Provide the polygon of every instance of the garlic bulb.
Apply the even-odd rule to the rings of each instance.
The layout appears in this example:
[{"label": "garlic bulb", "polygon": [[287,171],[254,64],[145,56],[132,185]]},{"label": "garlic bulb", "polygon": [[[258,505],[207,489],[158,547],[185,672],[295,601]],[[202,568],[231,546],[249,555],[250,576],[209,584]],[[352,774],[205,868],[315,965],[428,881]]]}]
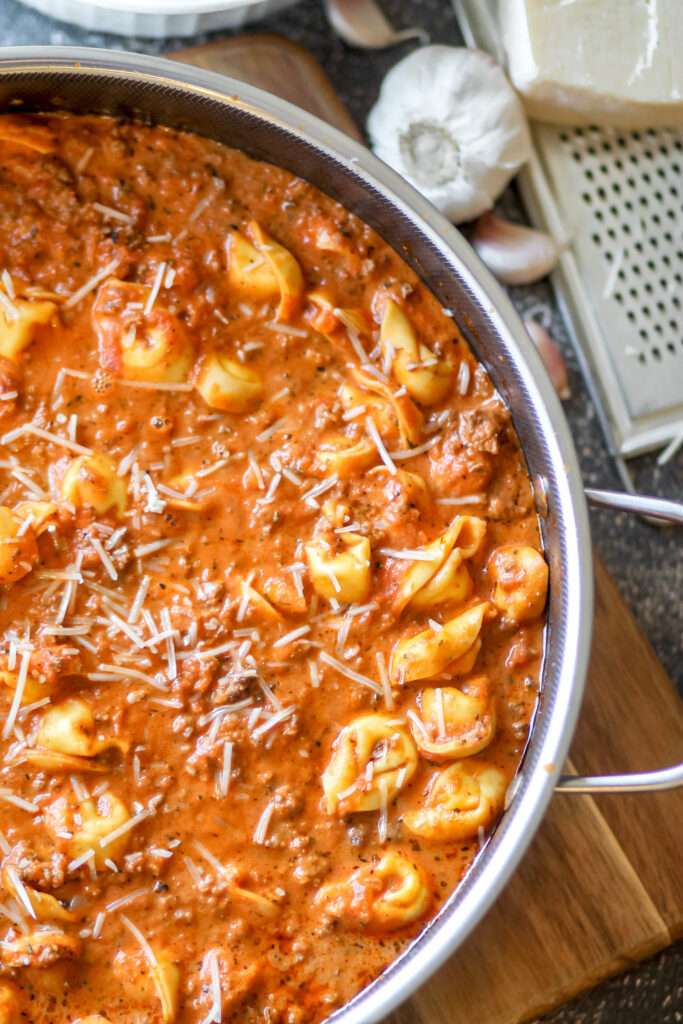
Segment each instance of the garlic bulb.
[{"label": "garlic bulb", "polygon": [[558,395],[562,399],[568,399],[571,395],[569,385],[567,369],[564,359],[557,344],[543,327],[532,319],[525,319],[524,324],[539,353]]},{"label": "garlic bulb", "polygon": [[373,148],[377,155],[407,179],[456,224],[471,219],[488,210],[530,153],[530,138],[522,106],[501,68],[486,53],[476,50],[438,45],[419,48],[392,68],[383,81],[378,100],[369,115],[367,126]]},{"label": "garlic bulb", "polygon": [[555,267],[559,254],[558,245],[550,235],[532,228],[506,221],[490,213],[485,213],[475,224],[469,237],[472,245],[481,259],[498,280],[506,284],[529,284],[541,279]]}]

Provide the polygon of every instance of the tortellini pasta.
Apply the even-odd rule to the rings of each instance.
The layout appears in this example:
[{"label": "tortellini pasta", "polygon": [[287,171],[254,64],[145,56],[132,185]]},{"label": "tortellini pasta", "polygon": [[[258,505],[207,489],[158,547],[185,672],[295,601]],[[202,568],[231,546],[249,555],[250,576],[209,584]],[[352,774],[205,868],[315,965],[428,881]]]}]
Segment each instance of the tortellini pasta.
[{"label": "tortellini pasta", "polygon": [[421,550],[432,555],[432,561],[422,560],[413,562],[405,573],[393,601],[394,611],[398,614],[407,607],[415,611],[427,611],[439,604],[449,601],[461,602],[468,597],[471,589],[471,580],[463,561],[474,555],[481,545],[486,531],[486,522],[476,517],[461,515],[441,536]]},{"label": "tortellini pasta", "polygon": [[46,968],[59,961],[73,959],[80,955],[82,947],[81,940],[58,929],[46,929],[23,934],[13,939],[0,942],[0,960],[5,968],[14,968],[31,967]]},{"label": "tortellini pasta", "polygon": [[235,586],[235,599],[238,603],[240,621],[253,622],[277,623],[282,621],[282,616],[269,600],[258,592],[247,580],[238,580]]},{"label": "tortellini pasta", "polygon": [[448,360],[437,358],[428,347],[418,341],[411,323],[397,304],[391,298],[386,304],[382,321],[380,338],[383,354],[391,359],[392,372],[397,381],[404,386],[413,398],[421,404],[429,406],[440,402],[448,393],[453,383],[454,367]]},{"label": "tortellini pasta", "polygon": [[479,830],[490,827],[503,809],[508,780],[504,772],[486,762],[468,759],[458,762],[435,774],[430,784],[424,805],[403,814],[403,823],[412,832],[422,838],[442,842],[449,842],[465,840],[477,835]]},{"label": "tortellini pasta", "polygon": [[179,495],[186,491],[191,482],[194,478],[191,472],[185,471],[172,476],[167,483],[168,487],[179,494],[170,495],[166,493],[164,495],[164,500],[167,506],[185,511],[199,512],[204,510],[208,504],[208,499],[203,496],[198,499],[193,497],[183,497]]},{"label": "tortellini pasta", "polygon": [[315,456],[316,468],[324,474],[333,474],[341,479],[345,479],[361,473],[375,464],[378,459],[377,449],[373,443],[365,438],[357,439],[350,438],[344,435],[334,435],[324,439],[320,443]]},{"label": "tortellini pasta", "polygon": [[245,365],[218,353],[214,353],[206,358],[198,372],[195,386],[206,403],[213,408],[233,413],[244,413],[254,408],[263,397],[263,383],[258,373]]},{"label": "tortellini pasta", "polygon": [[304,290],[304,281],[300,266],[291,252],[266,233],[259,223],[253,220],[248,226],[252,241],[247,240],[239,231],[230,232],[227,242],[228,268],[228,279],[234,291],[248,298],[264,301],[268,301],[279,297],[278,320],[287,320],[300,308]]},{"label": "tortellini pasta", "polygon": [[146,311],[151,290],[148,286],[109,278],[99,289],[92,313],[100,344],[100,358],[103,368],[127,379],[171,383],[184,381],[194,357],[194,345],[183,321],[156,302],[150,311]]},{"label": "tortellini pasta", "polygon": [[55,303],[47,301],[31,301],[17,297],[10,302],[15,313],[10,313],[8,309],[3,308],[0,314],[0,356],[12,361],[16,361],[22,351],[26,349],[34,339],[36,331],[39,327],[48,325],[55,315],[57,307]]},{"label": "tortellini pasta", "polygon": [[36,747],[24,748],[17,754],[15,761],[27,762],[48,770],[79,771],[105,771],[106,767],[93,760],[98,754],[115,746],[124,753],[130,748],[128,742],[110,738],[98,737],[92,712],[88,704],[81,699],[69,699],[48,709],[44,715],[36,735]]},{"label": "tortellini pasta", "polygon": [[255,221],[251,221],[249,225],[250,233],[260,254],[265,257],[277,281],[280,294],[280,302],[277,314],[278,320],[288,320],[300,307],[304,291],[304,278],[298,262],[289,250],[274,239]]},{"label": "tortellini pasta", "polygon": [[493,707],[489,683],[486,677],[481,676],[469,680],[459,689],[451,687],[430,688],[423,690],[418,699],[421,711],[421,719],[411,715],[410,722],[411,733],[420,751],[431,760],[443,761],[477,754],[490,744],[496,732],[496,715]]},{"label": "tortellini pasta", "polygon": [[327,883],[317,892],[315,904],[329,915],[342,920],[349,926],[365,930],[374,928],[380,931],[391,931],[399,929],[423,916],[430,906],[432,899],[430,882],[424,870],[404,854],[394,851],[387,851],[376,861],[358,868],[345,880]]},{"label": "tortellini pasta", "polygon": [[[351,373],[358,385],[380,397],[380,404],[375,403],[374,408],[381,410],[381,417],[376,421],[380,435],[383,430],[383,423],[387,426],[387,414],[390,409],[397,424],[402,445],[407,448],[419,444],[424,420],[421,412],[415,405],[408,394],[393,389],[390,384],[378,379],[362,367],[352,366]],[[373,406],[368,413],[374,419]],[[388,426],[393,426],[389,417]],[[369,401],[366,396],[365,405]]]},{"label": "tortellini pasta", "polygon": [[233,868],[223,867],[222,874],[228,884],[231,897],[240,903],[244,909],[248,909],[261,917],[272,918],[278,915],[282,909],[278,901],[239,883],[241,879],[238,871]]},{"label": "tortellini pasta", "polygon": [[5,889],[22,907],[26,899],[32,908],[32,917],[38,921],[63,921],[67,922],[75,920],[76,914],[68,909],[54,896],[22,883],[18,876],[16,869],[6,865],[2,870],[2,882]]},{"label": "tortellini pasta", "polygon": [[322,537],[311,540],[305,546],[306,556],[314,589],[317,593],[326,598],[348,603],[366,601],[371,589],[370,544],[368,539],[360,534],[346,533],[335,537],[330,543]]},{"label": "tortellini pasta", "polygon": [[415,774],[418,763],[417,751],[409,733],[402,722],[389,715],[370,713],[357,718],[344,728],[335,742],[332,757],[322,777],[328,812],[344,814],[380,809],[384,801],[391,802]]},{"label": "tortellini pasta", "polygon": [[40,501],[28,501],[22,503],[14,509],[14,514],[21,519],[30,521],[30,527],[37,538],[51,525],[57,520],[58,507],[54,502]]},{"label": "tortellini pasta", "polygon": [[256,301],[267,301],[278,298],[280,291],[278,280],[270,264],[254,245],[238,231],[230,231],[226,243],[228,263],[228,279],[233,292]]},{"label": "tortellini pasta", "polygon": [[373,323],[371,316],[362,309],[350,307],[342,308],[337,307],[332,297],[325,289],[319,288],[307,293],[306,299],[310,305],[304,316],[315,330],[324,335],[347,360],[357,361],[359,356],[350,339],[352,337],[363,343],[372,337]]},{"label": "tortellini pasta", "polygon": [[395,429],[395,419],[393,411],[389,403],[363,390],[358,386],[347,383],[342,386],[339,395],[340,402],[346,419],[363,423],[366,415],[370,416],[375,423],[381,436],[388,433]]},{"label": "tortellini pasta", "polygon": [[268,578],[264,583],[263,588],[265,596],[272,605],[278,610],[288,614],[298,615],[307,612],[308,604],[301,581],[298,587],[293,578],[289,575]]},{"label": "tortellini pasta", "polygon": [[122,514],[127,506],[126,484],[117,474],[115,465],[111,459],[98,453],[91,454],[79,456],[72,461],[63,477],[60,490],[63,498],[77,508],[91,507],[97,514],[103,514],[113,509]]},{"label": "tortellini pasta", "polygon": [[126,830],[102,846],[100,842],[129,821],[131,816],[122,801],[108,790],[95,799],[91,798],[78,802],[66,796],[59,797],[48,806],[45,814],[46,828],[56,847],[65,852],[72,861],[92,851],[92,862],[97,870],[103,870],[106,859],[114,860],[125,853],[131,834]]},{"label": "tortellini pasta", "polygon": [[479,602],[448,621],[439,629],[429,628],[415,635],[399,640],[392,654],[390,675],[392,682],[400,684],[436,676],[467,654],[476,642],[486,614],[491,606],[486,602]]},{"label": "tortellini pasta", "polygon": [[[47,682],[42,682],[34,675],[29,672],[25,680],[21,700],[21,705],[26,705],[42,699],[50,695],[54,689],[54,685]],[[0,670],[0,684],[12,691],[16,690],[20,674],[16,671]]]},{"label": "tortellini pasta", "polygon": [[540,616],[545,606],[548,586],[548,567],[541,553],[527,545],[510,545],[496,549],[492,554],[487,566],[489,574],[495,583],[493,598],[494,603],[508,621],[515,623],[527,622]]},{"label": "tortellini pasta", "polygon": [[161,1004],[161,1024],[172,1024],[178,1014],[180,971],[177,962],[168,950],[149,946],[150,953],[145,949],[145,961],[137,951],[131,954],[128,950],[119,949],[114,960],[114,970],[131,996],[141,1002],[147,1003],[156,996]]},{"label": "tortellini pasta", "polygon": [[168,952],[159,950],[155,952],[155,958],[154,963],[150,965],[152,974],[161,1004],[163,1024],[172,1024],[177,1015],[179,1002],[179,989],[180,971],[177,963]]},{"label": "tortellini pasta", "polygon": [[11,584],[19,580],[31,572],[39,556],[35,533],[31,526],[26,527],[18,516],[12,510],[5,506],[0,506],[0,584]]}]

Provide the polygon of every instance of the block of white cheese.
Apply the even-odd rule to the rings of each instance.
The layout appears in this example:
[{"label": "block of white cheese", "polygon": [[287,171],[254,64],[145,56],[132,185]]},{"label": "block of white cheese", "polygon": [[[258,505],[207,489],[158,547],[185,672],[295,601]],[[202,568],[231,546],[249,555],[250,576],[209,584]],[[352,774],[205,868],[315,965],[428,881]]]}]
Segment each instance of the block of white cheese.
[{"label": "block of white cheese", "polygon": [[671,127],[683,124],[683,0],[499,0],[502,31],[511,81],[522,96],[529,117],[551,123],[611,125],[624,128]]}]

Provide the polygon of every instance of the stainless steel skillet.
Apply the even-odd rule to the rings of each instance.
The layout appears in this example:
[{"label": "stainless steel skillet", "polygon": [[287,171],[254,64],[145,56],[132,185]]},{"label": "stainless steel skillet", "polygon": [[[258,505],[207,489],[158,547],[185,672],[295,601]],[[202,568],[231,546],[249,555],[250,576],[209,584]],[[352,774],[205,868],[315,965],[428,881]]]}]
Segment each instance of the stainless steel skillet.
[{"label": "stainless steel skillet", "polygon": [[[615,786],[615,781],[559,779],[580,707],[590,649],[592,620],[592,559],[586,503],[574,448],[561,407],[537,354],[506,295],[457,232],[421,196],[359,144],[314,117],[270,95],[230,79],[167,61],[130,54],[75,48],[0,48],[0,110],[66,110],[136,117],[207,135],[296,173],[334,197],[376,229],[423,278],[444,307],[448,308],[509,406],[537,492],[551,581],[542,696],[525,757],[504,817],[456,893],[416,941],[384,974],[333,1016],[341,1024],[363,1024],[384,1017],[434,971],[474,928],[510,877],[533,836],[555,787],[576,788]],[[682,768],[631,779],[619,777],[620,788],[660,788],[683,781]],[[676,505],[667,511],[683,523],[683,509]],[[615,504],[615,498],[600,492],[594,500]],[[643,511],[667,513],[657,502]]]}]

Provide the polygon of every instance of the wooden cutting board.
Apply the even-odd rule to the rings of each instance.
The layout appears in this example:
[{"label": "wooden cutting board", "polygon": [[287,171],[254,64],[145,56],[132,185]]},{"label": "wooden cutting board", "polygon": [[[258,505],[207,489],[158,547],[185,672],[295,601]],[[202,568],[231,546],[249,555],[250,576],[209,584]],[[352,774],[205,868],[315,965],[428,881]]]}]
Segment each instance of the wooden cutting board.
[{"label": "wooden cutting board", "polygon": [[[391,1024],[519,1024],[556,1006],[608,976],[664,947],[683,934],[682,790],[670,793],[598,797],[557,794],[522,864],[492,910],[452,959],[393,1016]],[[596,558],[596,600],[594,646],[582,715],[571,752],[571,767],[584,774],[650,769],[679,760],[683,754],[683,705],[604,567]],[[173,58],[226,74],[274,92],[359,138],[359,133],[315,58],[296,44],[279,36],[255,35],[223,40],[173,54]]]}]

